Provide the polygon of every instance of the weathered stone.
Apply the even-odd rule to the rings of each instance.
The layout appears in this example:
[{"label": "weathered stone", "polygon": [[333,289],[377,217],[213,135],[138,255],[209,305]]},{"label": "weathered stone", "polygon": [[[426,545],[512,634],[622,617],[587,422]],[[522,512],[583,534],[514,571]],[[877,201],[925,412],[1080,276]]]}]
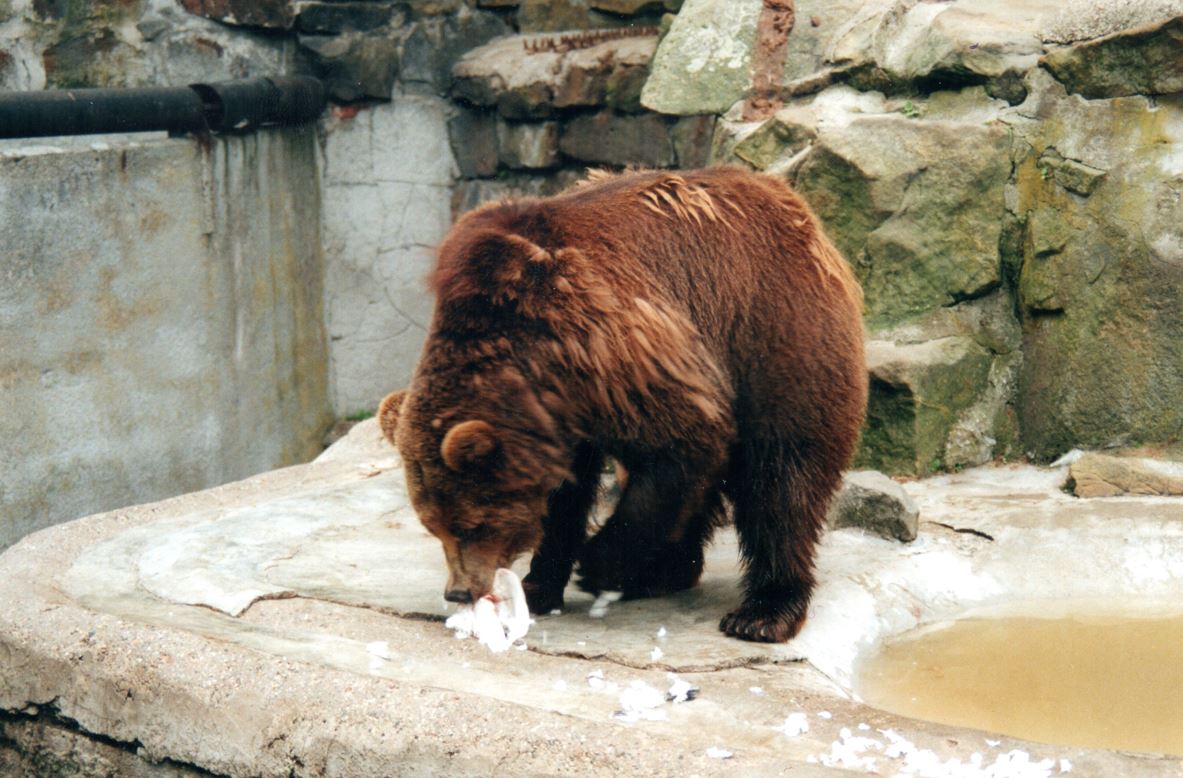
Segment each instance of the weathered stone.
[{"label": "weathered stone", "polygon": [[886,538],[909,542],[916,540],[919,520],[919,509],[899,484],[881,472],[873,471],[852,471],[844,476],[842,489],[835,498],[827,515],[828,526],[834,529],[859,528]]},{"label": "weathered stone", "polygon": [[[937,308],[921,316],[872,335],[872,339],[909,347],[953,337],[970,339],[990,356],[989,368],[984,381],[971,388],[973,397],[953,413],[951,425],[931,425],[927,431],[938,436],[928,441],[918,441],[907,450],[943,451],[942,466],[946,468],[980,465],[997,458],[1012,455],[1020,451],[1015,408],[1022,337],[1010,297],[1000,290],[986,297],[954,306]],[[867,433],[868,439],[875,439],[881,430],[901,426],[913,429],[914,407],[903,405],[903,418],[892,417],[884,408],[878,409]]]},{"label": "weathered stone", "polygon": [[1182,15],[1169,21],[1124,31],[1049,52],[1041,61],[1069,91],[1092,99],[1142,94],[1146,95],[1167,94],[1183,91],[1183,19]]},{"label": "weathered stone", "polygon": [[182,7],[190,13],[212,19],[227,24],[268,28],[291,29],[295,18],[295,11],[291,0],[181,0]]},{"label": "weathered stone", "polygon": [[1126,495],[1148,495],[1183,496],[1183,468],[1177,465],[1172,468],[1163,464],[1152,464],[1140,459],[1110,456],[1088,451],[1069,466],[1068,488],[1079,498],[1112,497]]},{"label": "weathered stone", "polygon": [[1056,12],[1048,14],[1041,23],[1040,35],[1044,42],[1066,44],[1098,38],[1131,29],[1165,21],[1183,15],[1183,0],[1122,0],[1118,2],[1108,2],[1104,0],[1065,0]]},{"label": "weathered stone", "polygon": [[541,119],[549,117],[554,113],[553,98],[553,92],[544,84],[534,83],[508,90],[499,95],[497,102],[497,109],[500,115],[508,119],[525,121]]},{"label": "weathered stone", "polygon": [[623,166],[633,164],[649,167],[668,167],[674,165],[675,157],[669,126],[662,117],[652,114],[625,116],[605,111],[591,116],[580,116],[570,121],[563,130],[560,146],[563,153],[580,161]]},{"label": "weathered stone", "polygon": [[663,8],[663,0],[588,0],[589,6],[595,10],[626,16],[635,15],[644,12],[650,12],[659,10]]},{"label": "weathered stone", "polygon": [[878,75],[888,84],[913,85],[928,90],[986,83],[993,94],[1014,103],[1023,99],[1021,75],[1035,66],[1043,49],[1038,30],[1041,19],[1058,8],[1060,0],[1036,0],[1027,3],[1008,0],[956,0],[948,3],[907,3],[885,2],[865,4],[828,45],[826,60]]},{"label": "weathered stone", "polygon": [[517,20],[520,31],[524,33],[585,29],[591,27],[587,0],[521,0],[517,16]]},{"label": "weathered stone", "polygon": [[673,123],[670,133],[674,148],[677,168],[688,169],[705,167],[709,163],[716,120],[714,115],[684,116]]},{"label": "weathered stone", "polygon": [[[1018,306],[1023,318],[1024,342],[1017,408],[1025,449],[1045,460],[1071,448],[1167,442],[1178,437],[1183,418],[1183,318],[1183,221],[1180,217],[1183,168],[1177,150],[1183,142],[1183,105],[1164,99],[1154,104],[1142,97],[1090,101],[1065,95],[1063,86],[1037,70],[1029,102],[1006,118],[1015,135],[1015,172],[1008,203],[1018,230]],[[1070,188],[1079,185],[1047,162],[1060,158],[1090,171],[1103,171],[1085,186],[1087,198]]]},{"label": "weathered stone", "polygon": [[621,63],[608,74],[603,105],[613,110],[623,113],[640,113],[646,110],[641,103],[641,94],[649,73],[648,62],[640,64]]},{"label": "weathered stone", "polygon": [[517,8],[522,0],[477,0],[477,6],[484,8]]},{"label": "weathered stone", "polygon": [[871,390],[865,427],[855,465],[900,474],[926,474],[946,467],[946,448],[950,432],[963,413],[977,402],[982,385],[986,383],[992,362],[991,353],[967,336],[950,336],[918,343],[900,343],[884,340],[873,340],[868,343],[867,354]]},{"label": "weathered stone", "polygon": [[754,131],[748,134],[734,146],[731,153],[758,169],[768,169],[776,160],[785,156],[795,154],[811,142],[816,136],[816,132],[809,122],[801,120],[798,116],[802,110],[798,108],[786,108],[764,122]]},{"label": "weathered stone", "polygon": [[391,3],[351,2],[314,2],[300,5],[297,26],[301,32],[335,34],[347,31],[366,31],[375,29],[389,23],[394,17],[394,7]]},{"label": "weathered stone", "polygon": [[795,173],[795,185],[817,211],[845,256],[851,260],[865,288],[868,317],[881,322],[896,320],[936,307],[979,296],[1000,284],[999,240],[1004,188],[1010,168],[1006,131],[1002,127],[914,120],[896,114],[855,118],[845,125],[820,130],[817,139]]},{"label": "weathered stone", "polygon": [[512,169],[542,169],[554,167],[558,164],[559,158],[558,148],[559,126],[557,122],[526,123],[511,123],[498,120],[496,129],[498,157],[502,165]]},{"label": "weathered stone", "polygon": [[136,52],[113,32],[104,28],[92,34],[69,35],[45,49],[42,58],[47,84],[57,88],[116,87],[127,86],[127,75],[137,69],[132,65],[136,57]]},{"label": "weathered stone", "polygon": [[318,76],[324,81],[330,97],[335,100],[345,102],[369,99],[389,100],[398,70],[398,43],[385,36],[351,32],[335,36],[319,36],[301,35],[298,42],[311,53]]},{"label": "weathered stone", "polygon": [[136,27],[145,41],[152,41],[156,39],[161,35],[172,28],[172,25],[166,20],[159,18],[145,18],[136,23]]},{"label": "weathered stone", "polygon": [[660,113],[683,115],[723,112],[744,96],[751,82],[750,65],[752,43],[762,0],[687,0],[660,44],[654,58],[651,75],[642,92],[642,105]]},{"label": "weathered stone", "polygon": [[453,85],[453,68],[465,54],[511,31],[506,22],[495,13],[465,9],[452,16],[418,20],[404,42],[400,73],[402,80],[428,84],[439,93],[446,93]]},{"label": "weathered stone", "polygon": [[498,148],[497,119],[494,114],[484,111],[462,110],[448,121],[448,131],[452,149],[461,176],[467,178],[479,178],[490,177],[496,174],[498,166]]},{"label": "weathered stone", "polygon": [[403,4],[407,5],[412,12],[418,15],[432,15],[449,14],[457,12],[463,5],[463,0],[400,0]]},{"label": "weathered stone", "polygon": [[1068,190],[1083,196],[1089,196],[1104,177],[1105,171],[1084,164],[1075,160],[1065,159],[1053,148],[1049,148],[1037,161],[1042,175],[1051,175],[1055,181]]},{"label": "weathered stone", "polygon": [[496,106],[503,117],[514,119],[535,119],[548,117],[557,106],[561,108],[614,104],[624,107],[634,104],[636,90],[657,43],[654,36],[627,37],[604,41],[588,47],[557,51],[528,51],[524,45],[532,39],[520,36],[499,39],[470,52],[453,68],[454,96],[477,105]]}]

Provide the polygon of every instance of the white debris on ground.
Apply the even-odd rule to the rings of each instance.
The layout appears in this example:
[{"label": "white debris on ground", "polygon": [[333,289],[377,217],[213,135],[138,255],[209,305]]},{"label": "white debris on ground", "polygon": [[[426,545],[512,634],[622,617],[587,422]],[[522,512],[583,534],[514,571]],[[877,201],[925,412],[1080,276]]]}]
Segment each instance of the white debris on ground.
[{"label": "white debris on ground", "polygon": [[[613,714],[614,718],[630,723],[646,720],[666,720],[667,715],[663,707],[668,703],[678,704],[694,700],[699,693],[699,689],[673,673],[668,673],[667,677],[670,682],[668,690],[664,693],[640,679],[632,680],[619,694],[620,708]],[[598,669],[586,674],[587,683],[592,690],[615,694],[620,688],[617,684],[607,680],[603,670]]]},{"label": "white debris on ground", "polygon": [[690,701],[696,698],[699,692],[699,688],[692,685],[688,682],[677,677],[677,675],[671,673],[666,676],[672,682],[667,692],[667,700],[676,704]]},{"label": "white debris on ground", "polygon": [[818,717],[823,719],[827,719],[827,720],[832,718],[832,713],[828,711],[823,710],[818,712],[817,715]]},{"label": "white debris on ground", "polygon": [[722,759],[731,759],[734,755],[732,751],[711,745],[706,751],[706,755],[711,758]]},{"label": "white debris on ground", "polygon": [[774,728],[790,737],[796,737],[809,731],[809,727],[807,714],[803,712],[794,712],[788,716],[780,727]]},{"label": "white debris on ground", "polygon": [[665,695],[657,689],[640,680],[633,680],[620,694],[620,701],[621,709],[615,713],[615,717],[621,720],[632,723],[641,720],[663,720],[667,718],[665,711],[661,709],[667,701]]},{"label": "white debris on ground", "polygon": [[759,696],[764,694],[763,688],[758,686],[750,686],[749,691],[753,694]]},{"label": "white debris on ground", "polygon": [[368,666],[370,671],[374,672],[381,668],[382,664],[391,660],[391,656],[388,643],[385,641],[375,641],[367,644],[366,647],[367,653],[370,657]]},{"label": "white debris on ground", "polygon": [[[494,653],[504,652],[526,635],[532,621],[521,582],[517,575],[508,569],[500,568],[495,573],[492,594],[478,600],[475,604],[462,607],[445,621],[446,628],[454,630],[459,640],[474,636]],[[517,647],[523,651],[526,647],[524,643],[517,643]]]},{"label": "white debris on ground", "polygon": [[650,655],[650,660],[656,662],[663,658],[664,654],[661,648],[656,646],[651,649]]},{"label": "white debris on ground", "polygon": [[662,639],[666,637],[668,633],[664,626],[660,626],[656,632],[656,636],[658,639]]},{"label": "white debris on ground", "polygon": [[[1033,760],[1025,751],[1016,749],[996,756],[993,762],[988,763],[981,753],[973,753],[966,761],[956,758],[944,760],[933,751],[920,748],[893,730],[877,730],[887,742],[874,738],[856,735],[844,726],[828,752],[809,759],[828,767],[858,770],[866,772],[923,778],[1050,778],[1058,763],[1052,759]],[[1059,772],[1071,771],[1071,763],[1060,759]],[[787,719],[784,730],[789,730]]]},{"label": "white debris on ground", "polygon": [[593,618],[602,618],[606,616],[610,604],[620,600],[623,593],[619,591],[604,591],[598,595],[589,610],[588,615]]},{"label": "white debris on ground", "polygon": [[587,682],[590,688],[597,690],[603,689],[606,685],[604,674],[602,670],[597,669],[587,674]]}]

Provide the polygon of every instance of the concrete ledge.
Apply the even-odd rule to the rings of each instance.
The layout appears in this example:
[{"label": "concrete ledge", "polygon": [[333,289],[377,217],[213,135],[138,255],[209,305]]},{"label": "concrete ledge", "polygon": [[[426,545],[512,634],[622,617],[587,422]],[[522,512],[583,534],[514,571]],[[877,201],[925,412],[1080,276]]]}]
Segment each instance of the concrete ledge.
[{"label": "concrete ledge", "polygon": [[[708,560],[709,575],[698,590],[662,600],[618,603],[600,620],[587,617],[585,600],[572,593],[565,614],[540,618],[526,638],[530,650],[494,655],[473,641],[455,641],[439,622],[442,556],[405,507],[397,458],[382,442],[371,420],[313,464],[273,472],[208,491],[94,516],[33,534],[0,559],[0,767],[37,772],[37,765],[56,764],[82,775],[487,775],[491,774],[816,775],[844,728],[892,729],[944,759],[988,751],[982,733],[908,720],[863,706],[818,667],[849,633],[825,629],[827,607],[848,605],[852,565],[867,548],[883,556],[885,569],[918,551],[849,530],[836,533],[820,565],[833,572],[818,595],[815,633],[787,646],[754,646],[719,637],[714,624],[737,592],[733,540],[721,537]],[[1175,775],[1183,766],[1180,760],[1130,757],[1111,752],[1032,744],[1002,737],[997,751],[1022,747],[1034,758],[1069,758],[1083,775]],[[620,693],[636,680],[664,691],[671,671],[702,690],[694,701],[660,706],[665,720],[628,722],[614,716],[621,706]],[[948,519],[933,502],[990,504],[990,483],[952,478],[941,500],[918,498],[923,518]],[[976,539],[922,523],[921,538],[944,554],[943,542],[971,545]],[[779,728],[794,711],[809,715],[810,731],[790,737]],[[245,605],[233,596],[250,588],[264,583]],[[216,602],[184,605],[185,591]],[[707,755],[711,746],[728,750],[731,759]],[[601,671],[605,683],[588,683],[593,671]]]}]

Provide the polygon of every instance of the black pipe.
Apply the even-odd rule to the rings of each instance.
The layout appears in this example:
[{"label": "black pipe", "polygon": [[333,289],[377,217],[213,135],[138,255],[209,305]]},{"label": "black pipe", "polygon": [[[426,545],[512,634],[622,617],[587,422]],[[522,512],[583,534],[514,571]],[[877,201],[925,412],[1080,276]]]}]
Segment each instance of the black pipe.
[{"label": "black pipe", "polygon": [[0,138],[12,138],[154,131],[167,131],[174,134],[243,130],[271,124],[297,124],[315,120],[325,108],[325,90],[320,81],[310,77],[253,78],[184,87],[155,87],[120,89],[84,89],[31,92],[0,92]]}]

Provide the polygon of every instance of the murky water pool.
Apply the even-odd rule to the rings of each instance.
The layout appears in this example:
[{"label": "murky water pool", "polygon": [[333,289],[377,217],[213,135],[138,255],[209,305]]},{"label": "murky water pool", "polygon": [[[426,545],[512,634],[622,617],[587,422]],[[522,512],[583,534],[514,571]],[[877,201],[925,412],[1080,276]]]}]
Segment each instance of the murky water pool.
[{"label": "murky water pool", "polygon": [[855,690],[870,705],[915,718],[977,728],[1049,743],[1183,755],[1183,617],[1141,618],[1079,616],[1068,618],[970,618],[919,631],[888,643],[860,665]]}]

